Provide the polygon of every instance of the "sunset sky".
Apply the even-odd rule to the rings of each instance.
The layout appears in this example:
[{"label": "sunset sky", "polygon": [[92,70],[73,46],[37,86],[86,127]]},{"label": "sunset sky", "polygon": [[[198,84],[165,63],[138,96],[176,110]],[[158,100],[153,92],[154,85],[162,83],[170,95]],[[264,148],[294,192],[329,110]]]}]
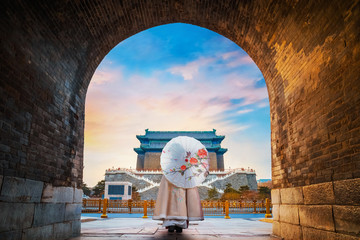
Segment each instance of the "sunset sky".
[{"label": "sunset sky", "polygon": [[172,131],[181,130],[200,131],[216,129],[218,135],[226,135],[221,147],[229,149],[224,156],[225,168],[251,167],[257,171],[257,179],[271,178],[270,122],[268,94],[262,74],[250,57],[237,45],[223,36],[209,30],[188,24],[168,24],[143,31],[121,42],[109,52],[98,67],[89,86],[86,101],[84,165],[84,182],[91,187],[104,178],[105,169],[113,167],[136,168],[136,155],[132,149],[140,144],[134,135],[144,135],[146,129],[157,131]]}]

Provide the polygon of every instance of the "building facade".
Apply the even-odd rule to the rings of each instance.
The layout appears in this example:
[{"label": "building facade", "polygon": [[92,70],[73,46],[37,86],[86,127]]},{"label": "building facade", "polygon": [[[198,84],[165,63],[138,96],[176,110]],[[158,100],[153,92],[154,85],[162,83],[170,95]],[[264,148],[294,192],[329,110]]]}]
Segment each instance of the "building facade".
[{"label": "building facade", "polygon": [[185,136],[192,137],[200,141],[206,148],[209,154],[210,160],[210,171],[224,171],[224,155],[227,151],[227,149],[221,147],[221,142],[224,140],[225,136],[220,136],[216,135],[216,130],[210,131],[149,131],[147,128],[145,131],[145,135],[138,135],[136,136],[140,143],[140,147],[133,149],[138,154],[137,161],[136,170],[140,171],[149,170],[153,171],[156,170],[161,170],[160,162],[160,158],[162,150],[166,144],[168,142],[173,138],[180,136]]},{"label": "building facade", "polygon": [[104,198],[106,198],[112,200],[128,200],[132,198],[132,183],[130,182],[110,181],[112,182],[105,181],[105,189]]}]

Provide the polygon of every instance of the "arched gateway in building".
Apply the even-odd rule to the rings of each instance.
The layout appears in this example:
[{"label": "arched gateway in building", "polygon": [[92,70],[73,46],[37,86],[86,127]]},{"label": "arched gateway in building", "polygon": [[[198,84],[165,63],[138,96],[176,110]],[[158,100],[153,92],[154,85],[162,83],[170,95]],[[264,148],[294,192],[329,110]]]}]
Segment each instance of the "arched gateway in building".
[{"label": "arched gateway in building", "polygon": [[249,54],[262,72],[268,87],[271,119],[272,175],[274,189],[272,193],[274,216],[273,233],[288,239],[320,239],[333,238],[354,239],[359,236],[360,190],[360,81],[359,77],[360,67],[360,10],[359,1],[322,0],[318,1],[241,1],[237,0],[219,1],[202,0],[198,1],[110,1],[29,1],[2,1],[1,14],[1,41],[0,122],[1,139],[0,148],[0,213],[0,238],[25,239],[38,236],[49,239],[55,236],[61,239],[80,234],[81,189],[83,162],[83,143],[84,109],[87,88],[92,75],[104,56],[117,44],[126,38],[143,30],[163,24],[178,22],[194,24],[214,31],[234,41]]}]

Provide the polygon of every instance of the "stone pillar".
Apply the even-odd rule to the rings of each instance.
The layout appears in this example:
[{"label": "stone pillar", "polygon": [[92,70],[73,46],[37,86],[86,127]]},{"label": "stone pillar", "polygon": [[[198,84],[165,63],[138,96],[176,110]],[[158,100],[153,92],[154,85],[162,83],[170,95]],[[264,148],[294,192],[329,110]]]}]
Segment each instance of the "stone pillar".
[{"label": "stone pillar", "polygon": [[355,179],[345,180],[316,184],[301,187],[278,189],[273,189],[271,193],[272,197],[274,223],[273,224],[273,234],[281,237],[285,239],[301,239],[305,240],[309,239],[357,239],[360,235],[360,178]]},{"label": "stone pillar", "polygon": [[81,223],[80,223],[82,195],[82,190],[71,187],[54,187],[50,184],[38,181],[15,177],[4,177],[0,176],[0,211],[1,215],[0,222],[0,239],[65,239],[80,235],[80,231]]}]

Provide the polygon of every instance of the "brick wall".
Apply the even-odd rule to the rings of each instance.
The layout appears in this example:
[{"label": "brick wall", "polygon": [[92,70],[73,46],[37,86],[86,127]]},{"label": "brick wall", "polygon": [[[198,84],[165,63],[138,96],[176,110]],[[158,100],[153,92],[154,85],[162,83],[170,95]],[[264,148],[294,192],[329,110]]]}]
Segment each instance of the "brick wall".
[{"label": "brick wall", "polygon": [[271,122],[272,170],[274,188],[292,188],[356,178],[360,178],[360,75],[360,32],[358,26],[360,15],[359,1],[354,0],[344,1],[329,0],[311,1],[240,1],[236,0],[222,1],[155,1],[28,1],[5,1],[2,5],[1,23],[0,134],[0,175],[38,181],[57,187],[79,188],[82,180],[84,108],[87,87],[96,68],[105,55],[116,45],[124,39],[147,28],[167,23],[180,22],[193,24],[213,30],[235,42],[249,54],[262,72],[268,87]]},{"label": "brick wall", "polygon": [[286,239],[302,239],[306,240],[319,239],[347,239],[351,240],[359,239],[360,233],[360,218],[358,217],[360,213],[360,178],[355,179],[344,180],[315,184],[302,187],[288,188],[272,190],[273,218],[274,218],[273,233]]},{"label": "brick wall", "polygon": [[0,204],[0,210],[1,214],[0,223],[0,239],[67,239],[73,236],[78,236],[80,233],[80,218],[82,199],[82,190],[71,187],[55,187],[51,184],[45,184],[41,181],[31,180],[22,178],[5,176],[0,176]]}]

